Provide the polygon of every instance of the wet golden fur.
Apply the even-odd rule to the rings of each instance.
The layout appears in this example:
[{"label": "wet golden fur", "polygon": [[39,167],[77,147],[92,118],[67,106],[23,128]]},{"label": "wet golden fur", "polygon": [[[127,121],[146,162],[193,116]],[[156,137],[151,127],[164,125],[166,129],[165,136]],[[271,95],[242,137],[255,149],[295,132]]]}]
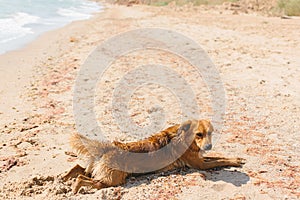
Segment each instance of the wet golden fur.
[{"label": "wet golden fur", "polygon": [[[102,142],[91,140],[79,134],[75,134],[71,137],[70,142],[71,146],[77,151],[77,154],[88,158],[88,164],[86,168],[77,165],[73,168],[64,176],[64,180],[76,177],[76,181],[72,192],[77,193],[81,186],[91,186],[98,189],[125,184],[126,177],[133,173],[122,170],[120,170],[128,165],[134,165],[134,170],[138,171],[145,162],[134,157],[130,157],[130,154],[124,152],[142,153],[146,153],[150,155],[154,152],[161,149],[173,141],[185,144],[185,141],[192,141],[187,144],[184,152],[174,161],[161,169],[153,170],[154,172],[158,172],[170,170],[177,168],[187,167],[204,170],[217,167],[232,166],[239,167],[243,165],[244,160],[240,158],[205,157],[201,154],[206,150],[211,150],[211,137],[213,130],[211,123],[207,120],[188,120],[186,122],[172,126],[146,139],[136,142],[124,143],[116,141],[112,143]],[[167,157],[159,159],[152,163],[163,162],[167,158],[172,157],[174,152],[176,152],[176,147],[169,152]],[[150,165],[151,163],[146,163]]]}]

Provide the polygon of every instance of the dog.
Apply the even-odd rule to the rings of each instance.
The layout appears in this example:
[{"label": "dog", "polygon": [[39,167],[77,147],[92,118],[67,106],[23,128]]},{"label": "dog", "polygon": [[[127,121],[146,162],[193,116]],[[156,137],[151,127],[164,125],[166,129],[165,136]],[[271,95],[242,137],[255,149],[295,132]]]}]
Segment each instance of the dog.
[{"label": "dog", "polygon": [[[161,172],[186,167],[195,169],[204,170],[220,167],[241,167],[245,163],[245,159],[239,158],[209,157],[202,156],[204,152],[212,148],[212,138],[213,126],[209,120],[189,120],[181,124],[177,124],[166,129],[143,140],[135,142],[124,143],[117,141],[111,143],[98,141],[89,139],[79,134],[72,135],[70,139],[70,144],[72,148],[76,150],[78,155],[82,155],[88,159],[88,164],[85,169],[78,164],[69,171],[62,179],[66,181],[72,178],[76,178],[72,191],[75,195],[82,186],[90,186],[97,189],[121,185],[125,183],[127,177],[131,175],[142,174],[145,172]],[[163,149],[168,149],[157,154],[155,153]]]}]

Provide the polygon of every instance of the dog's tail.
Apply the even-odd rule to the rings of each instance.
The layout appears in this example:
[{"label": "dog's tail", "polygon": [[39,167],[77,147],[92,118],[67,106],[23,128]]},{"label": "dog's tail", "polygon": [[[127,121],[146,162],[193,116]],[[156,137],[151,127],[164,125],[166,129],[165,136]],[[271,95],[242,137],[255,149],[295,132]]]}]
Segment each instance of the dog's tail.
[{"label": "dog's tail", "polygon": [[95,140],[88,139],[88,138],[82,135],[78,134],[73,134],[70,139],[70,144],[73,149],[76,150],[77,154],[78,155],[87,156],[85,157],[94,158],[98,158],[102,157],[102,155],[110,149],[112,148],[112,145],[107,144],[109,143],[102,142]]}]

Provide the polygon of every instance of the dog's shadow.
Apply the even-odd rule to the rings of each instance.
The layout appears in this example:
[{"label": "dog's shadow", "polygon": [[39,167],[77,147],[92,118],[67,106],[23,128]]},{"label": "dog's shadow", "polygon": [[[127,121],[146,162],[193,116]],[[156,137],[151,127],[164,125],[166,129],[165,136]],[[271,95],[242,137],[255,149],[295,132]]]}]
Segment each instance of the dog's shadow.
[{"label": "dog's shadow", "polygon": [[154,180],[160,177],[166,177],[172,175],[186,175],[191,174],[197,172],[205,175],[206,181],[214,181],[212,182],[223,181],[229,183],[237,187],[239,187],[247,183],[250,179],[250,177],[245,173],[232,168],[216,168],[216,169],[204,171],[203,170],[187,169],[179,169],[158,174],[158,173],[154,174],[150,174],[134,176],[127,179],[126,184],[122,187],[128,188],[135,187],[139,185],[145,184],[148,185]]},{"label": "dog's shadow", "polygon": [[214,182],[221,181],[223,181],[227,183],[230,183],[238,187],[243,186],[241,185],[247,184],[248,181],[249,183],[250,178],[246,173],[239,171],[235,169],[234,170],[227,168],[221,168],[221,169],[205,171],[204,172],[206,179]]}]

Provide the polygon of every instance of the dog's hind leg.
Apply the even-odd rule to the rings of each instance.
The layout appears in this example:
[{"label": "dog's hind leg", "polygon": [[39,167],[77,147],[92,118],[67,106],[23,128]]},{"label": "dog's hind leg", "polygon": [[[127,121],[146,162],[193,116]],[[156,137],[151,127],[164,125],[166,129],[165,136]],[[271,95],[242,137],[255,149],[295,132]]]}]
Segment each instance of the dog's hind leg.
[{"label": "dog's hind leg", "polygon": [[108,187],[109,186],[103,183],[99,180],[93,180],[93,179],[83,175],[79,175],[77,178],[72,191],[73,191],[74,194],[76,194],[82,186],[90,186],[94,188],[99,189]]},{"label": "dog's hind leg", "polygon": [[85,173],[85,168],[84,168],[77,164],[77,165],[72,168],[64,177],[63,175],[63,180],[66,181],[70,179],[71,178],[75,178],[79,175],[84,175]]}]

